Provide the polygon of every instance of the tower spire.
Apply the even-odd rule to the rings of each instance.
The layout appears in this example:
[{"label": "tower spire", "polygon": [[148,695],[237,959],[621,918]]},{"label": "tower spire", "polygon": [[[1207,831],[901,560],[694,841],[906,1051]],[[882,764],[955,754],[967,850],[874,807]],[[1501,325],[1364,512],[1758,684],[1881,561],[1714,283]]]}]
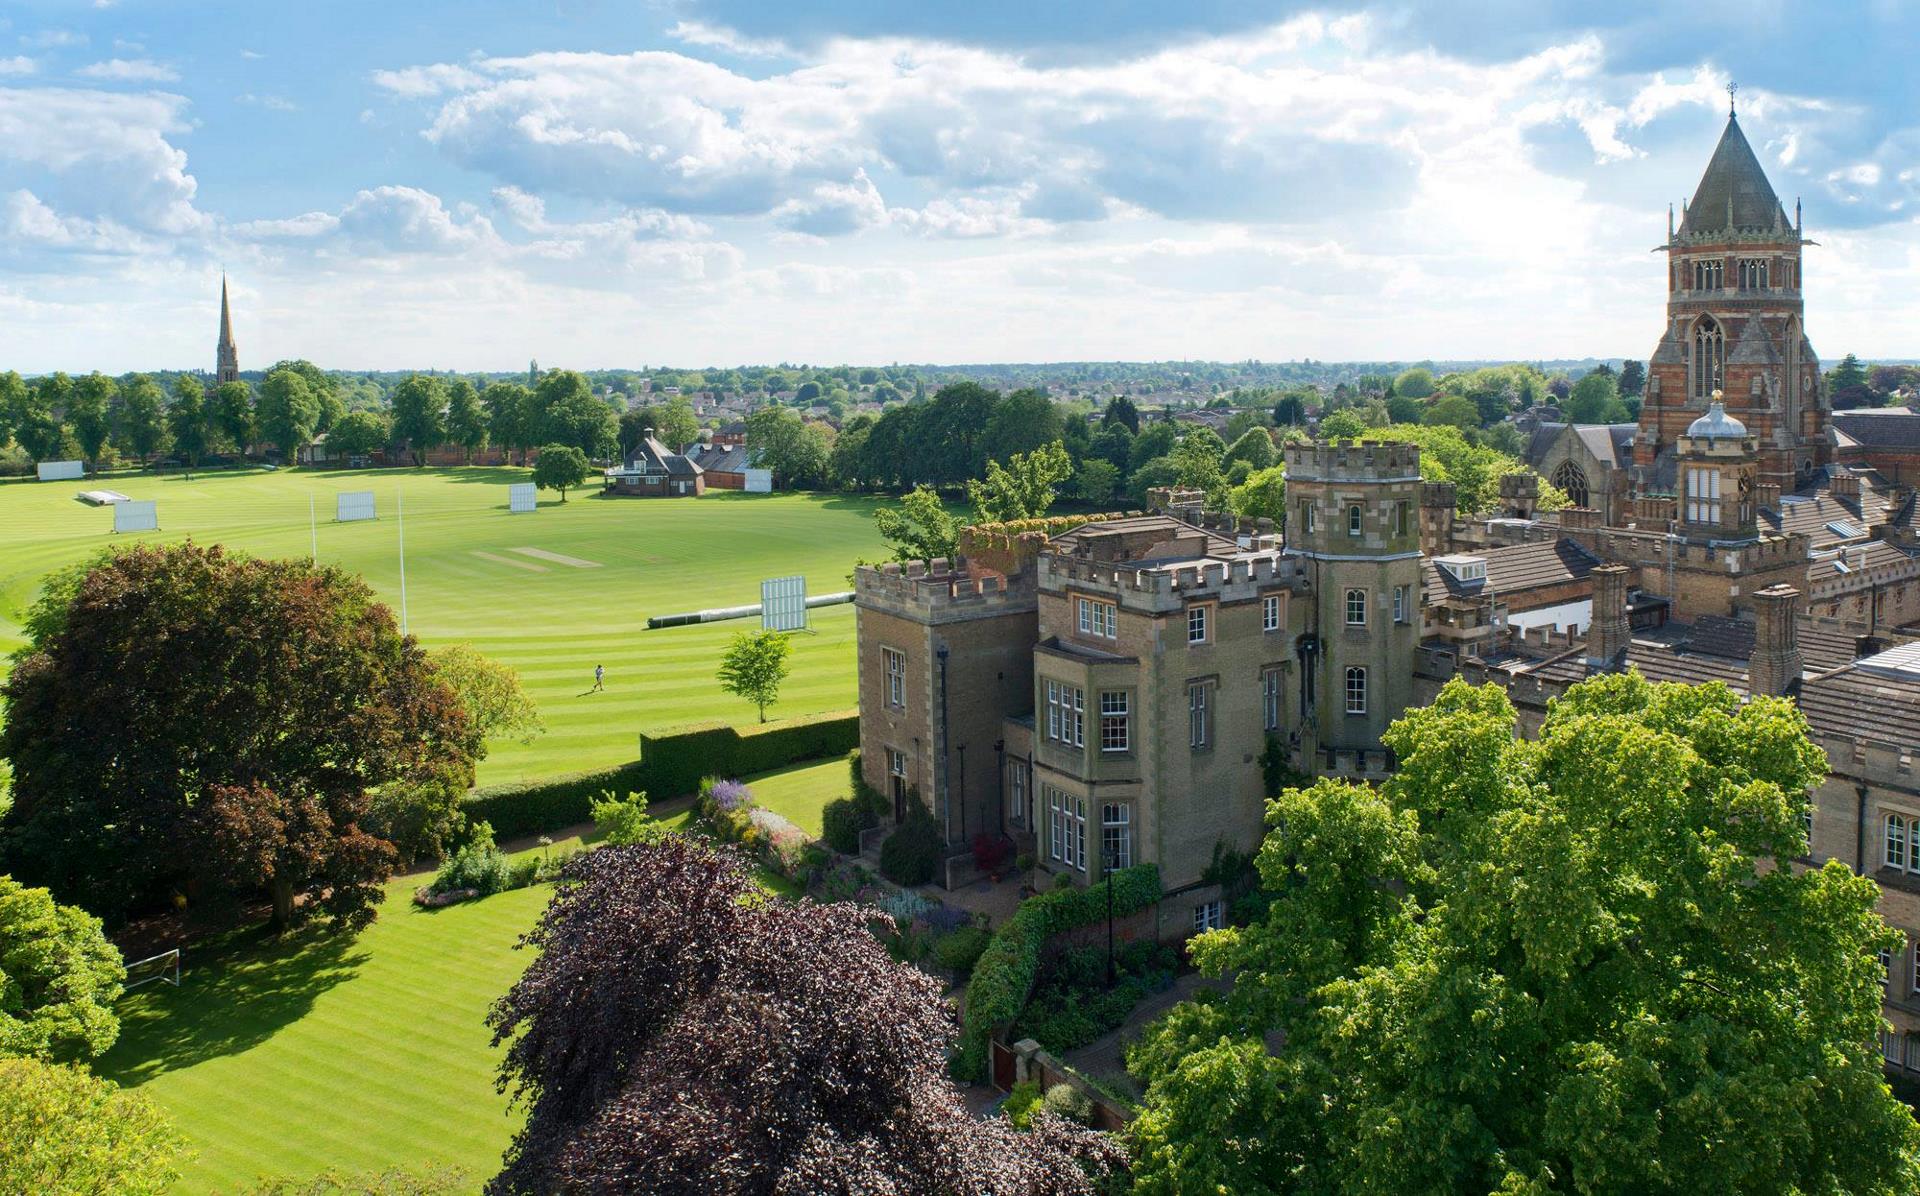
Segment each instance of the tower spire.
[{"label": "tower spire", "polygon": [[221,288],[220,330],[216,348],[216,385],[238,380],[237,348],[232,333],[227,281],[223,270]]},{"label": "tower spire", "polygon": [[1726,90],[1729,97],[1729,116],[1731,120],[1737,116],[1736,107],[1736,99],[1738,87],[1737,82],[1730,81],[1726,86]]}]

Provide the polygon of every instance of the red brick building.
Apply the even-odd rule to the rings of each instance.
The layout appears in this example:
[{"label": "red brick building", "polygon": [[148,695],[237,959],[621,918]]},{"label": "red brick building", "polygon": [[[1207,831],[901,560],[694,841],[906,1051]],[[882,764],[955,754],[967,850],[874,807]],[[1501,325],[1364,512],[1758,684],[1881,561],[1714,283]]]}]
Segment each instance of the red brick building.
[{"label": "red brick building", "polygon": [[1759,479],[1793,493],[1833,459],[1829,401],[1823,391],[1819,362],[1803,327],[1802,248],[1806,245],[1797,211],[1790,221],[1734,116],[1730,113],[1725,131],[1676,230],[1669,215],[1667,326],[1651,359],[1632,463],[1641,492],[1674,495],[1676,444],[1689,425],[1705,413],[1714,391],[1723,391],[1725,410],[1759,439]]}]

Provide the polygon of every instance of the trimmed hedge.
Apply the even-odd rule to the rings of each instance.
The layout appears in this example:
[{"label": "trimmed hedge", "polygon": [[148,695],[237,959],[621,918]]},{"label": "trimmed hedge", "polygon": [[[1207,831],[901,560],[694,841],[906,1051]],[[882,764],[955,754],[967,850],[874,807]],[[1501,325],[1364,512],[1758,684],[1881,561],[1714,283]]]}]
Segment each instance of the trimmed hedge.
[{"label": "trimmed hedge", "polygon": [[[967,988],[959,1049],[950,1066],[955,1077],[964,1081],[985,1079],[988,1041],[995,1028],[1013,1023],[1026,1005],[1038,975],[1042,948],[1056,934],[1101,922],[1108,913],[1105,881],[1098,885],[1060,889],[1029,897],[996,933],[976,963]],[[1130,915],[1159,901],[1163,894],[1157,864],[1142,864],[1112,873],[1114,916]]]},{"label": "trimmed hedge", "polygon": [[908,887],[929,883],[934,879],[943,857],[944,845],[938,824],[919,802],[917,796],[910,798],[908,817],[887,836],[881,847],[879,866],[882,875],[896,884]]},{"label": "trimmed hedge", "polygon": [[655,803],[697,791],[703,776],[744,776],[770,771],[801,761],[843,754],[858,743],[858,713],[837,712],[738,729],[723,725],[700,725],[641,737],[641,759],[608,768],[561,775],[540,780],[488,786],[472,790],[462,807],[471,822],[488,821],[499,839],[512,839],[553,831],[590,820],[592,802],[604,792],[648,794]]}]

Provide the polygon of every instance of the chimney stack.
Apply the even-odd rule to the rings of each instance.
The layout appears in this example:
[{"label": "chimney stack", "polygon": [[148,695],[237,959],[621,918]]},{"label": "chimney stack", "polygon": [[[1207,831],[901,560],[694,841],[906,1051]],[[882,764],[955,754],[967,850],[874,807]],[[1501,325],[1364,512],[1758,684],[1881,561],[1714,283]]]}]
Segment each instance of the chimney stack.
[{"label": "chimney stack", "polygon": [[1861,493],[1860,480],[1858,475],[1842,467],[1834,469],[1830,475],[1830,493],[1837,499],[1844,499],[1858,503]]},{"label": "chimney stack", "polygon": [[1422,482],[1420,516],[1422,550],[1430,557],[1445,555],[1451,551],[1457,500],[1456,486],[1452,483],[1442,482]]},{"label": "chimney stack", "polygon": [[1609,563],[1595,566],[1590,575],[1593,586],[1592,620],[1587,639],[1587,665],[1590,673],[1617,671],[1620,666],[1631,638],[1627,604],[1629,569],[1621,564]]},{"label": "chimney stack", "polygon": [[1749,690],[1751,695],[1783,696],[1799,682],[1804,667],[1797,636],[1797,620],[1800,592],[1790,585],[1776,584],[1754,592],[1752,596],[1756,615],[1754,648],[1749,663]]},{"label": "chimney stack", "polygon": [[1508,517],[1531,520],[1535,516],[1539,495],[1539,479],[1537,475],[1527,473],[1503,475],[1499,480],[1500,502]]},{"label": "chimney stack", "polygon": [[1756,485],[1756,498],[1759,509],[1778,513],[1781,509],[1782,485],[1777,482],[1761,482]]}]

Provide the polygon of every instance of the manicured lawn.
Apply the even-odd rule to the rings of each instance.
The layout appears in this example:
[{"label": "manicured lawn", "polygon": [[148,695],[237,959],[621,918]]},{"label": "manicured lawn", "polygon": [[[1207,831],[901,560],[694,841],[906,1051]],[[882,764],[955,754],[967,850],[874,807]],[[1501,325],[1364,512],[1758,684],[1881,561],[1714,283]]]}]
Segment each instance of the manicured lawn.
[{"label": "manicured lawn", "polygon": [[[427,913],[411,905],[411,893],[426,877],[394,880],[375,923],[350,943],[305,934],[279,944],[252,933],[187,954],[181,988],[147,985],[121,1002],[122,1035],[98,1070],[121,1083],[139,1085],[169,1112],[197,1152],[176,1190],[228,1192],[262,1174],[304,1176],[332,1168],[348,1172],[441,1163],[459,1166],[478,1184],[494,1173],[518,1119],[491,1085],[499,1057],[489,1044],[484,1015],[530,961],[512,945],[534,922],[552,892],[545,884]],[[821,805],[845,789],[846,762],[839,759],[749,779],[756,795],[776,794],[782,815],[817,831]],[[786,897],[797,893],[782,877],[760,870],[761,886]],[[695,829],[691,809],[662,819],[673,830]],[[583,845],[569,838],[549,849],[558,852]]]},{"label": "manicured lawn", "polygon": [[[96,481],[0,484],[0,655],[19,644],[19,620],[49,571],[124,540],[221,542],[260,555],[305,556],[310,552],[309,497],[318,512],[318,559],[362,574],[397,611],[400,595],[398,506],[404,503],[408,626],[430,646],[464,640],[516,668],[546,717],[548,732],[531,743],[495,742],[480,772],[484,784],[618,763],[636,756],[638,731],[701,720],[752,721],[753,707],[720,692],[712,676],[727,639],[756,622],[743,620],[656,631],[645,630],[648,615],[757,602],[762,578],[800,572],[812,593],[845,590],[856,558],[881,556],[869,499],[715,492],[697,500],[600,499],[592,488],[574,492],[566,504],[544,491],[536,514],[509,515],[505,484],[528,478],[526,469],[470,469],[216,473],[193,477],[134,475]],[[775,717],[854,706],[854,621],[851,606],[814,611],[815,634],[796,636],[792,672]],[[115,538],[110,511],[76,503],[77,492],[97,486],[157,501],[162,531]],[[349,490],[373,490],[381,517],[375,522],[334,524],[335,496]],[[596,663],[607,668],[606,692],[589,692]]]},{"label": "manicured lawn", "polygon": [[822,834],[822,812],[826,802],[849,795],[850,787],[848,765],[843,758],[797,766],[762,775],[749,781],[755,804],[779,814],[816,838]]}]

